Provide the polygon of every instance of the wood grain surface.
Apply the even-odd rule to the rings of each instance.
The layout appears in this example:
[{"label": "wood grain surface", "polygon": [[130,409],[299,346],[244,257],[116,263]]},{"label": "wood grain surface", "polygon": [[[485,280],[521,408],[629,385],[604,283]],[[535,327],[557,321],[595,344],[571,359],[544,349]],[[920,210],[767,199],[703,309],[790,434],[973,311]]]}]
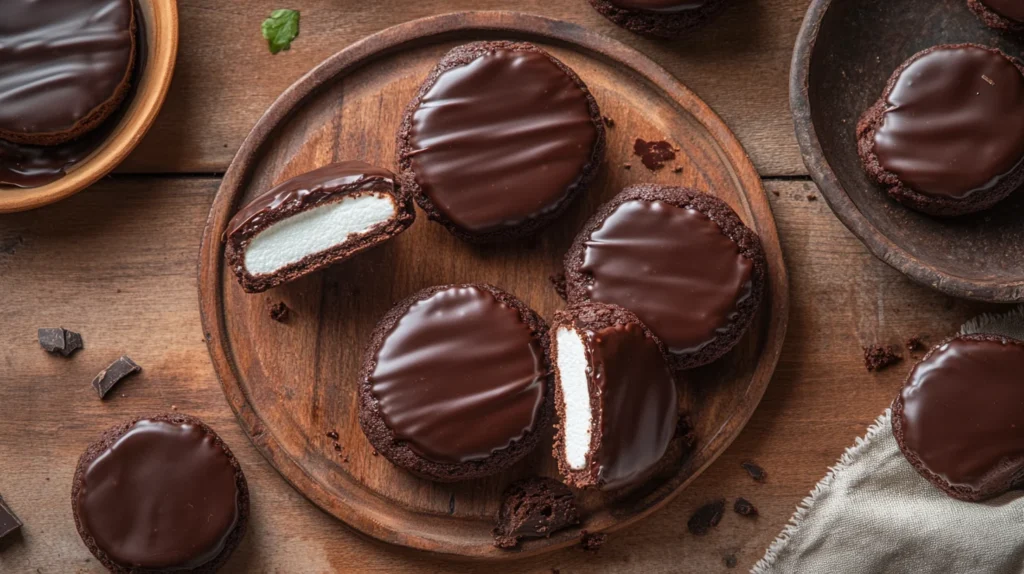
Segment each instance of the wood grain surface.
[{"label": "wood grain surface", "polygon": [[[289,483],[323,509],[368,536],[399,545],[457,557],[502,560],[534,555],[577,544],[581,531],[613,531],[637,521],[664,505],[726,449],[755,410],[774,369],[784,340],[789,310],[789,288],[775,225],[760,178],[737,140],[707,106],[656,64],[625,45],[569,23],[511,12],[472,12],[421,19],[378,33],[328,59],[283,94],[254,128],[229,169],[211,211],[200,258],[200,307],[216,372],[244,430]],[[357,420],[358,375],[369,335],[389,308],[422,288],[453,283],[486,282],[511,291],[547,319],[565,305],[550,284],[579,228],[603,204],[628,185],[651,182],[685,186],[712,193],[731,205],[761,239],[768,265],[766,300],[737,349],[713,365],[682,376],[680,409],[690,414],[697,439],[691,452],[676,443],[662,462],[662,470],[638,486],[613,493],[580,493],[581,524],[544,539],[523,542],[514,552],[495,548],[491,531],[503,490],[514,480],[531,475],[557,476],[547,428],[540,447],[524,462],[489,479],[446,485],[416,478],[372,453]],[[386,246],[322,273],[256,296],[244,293],[224,260],[222,238],[237,207],[284,180],[334,160],[356,158],[394,169],[394,135],[409,101],[441,57],[454,46],[495,37],[538,44],[578,72],[612,124],[607,130],[607,153],[594,183],[566,214],[528,240],[482,248],[468,246],[422,216],[410,230]],[[656,173],[646,169],[631,151],[636,138],[670,141],[677,157]],[[282,300],[296,311],[286,327],[268,318],[268,301]],[[342,453],[325,436],[337,431]]]},{"label": "wood grain surface", "polygon": [[[427,16],[465,10],[516,10],[573,22],[626,43],[649,55],[697,93],[731,125],[762,175],[801,175],[806,173],[798,151],[788,110],[787,78],[793,44],[807,5],[807,0],[738,0],[710,25],[684,39],[668,43],[643,39],[616,27],[594,11],[585,0],[297,0],[290,4],[271,0],[178,0],[181,38],[176,76],[164,109],[151,133],[121,171],[164,173],[222,173],[254,123],[282,91],[319,62],[363,37],[403,22]],[[286,5],[301,10],[301,32],[290,51],[271,56],[259,32],[260,22],[274,9]]]},{"label": "wood grain surface", "polygon": [[[639,524],[611,535],[605,547],[594,555],[574,548],[497,567],[444,562],[361,538],[300,496],[268,465],[242,433],[218,385],[203,338],[196,294],[196,260],[205,219],[219,182],[209,178],[117,178],[51,207],[18,215],[0,216],[0,366],[0,492],[25,522],[24,536],[0,545],[0,572],[102,572],[77,536],[71,515],[70,482],[78,455],[103,429],[133,414],[176,409],[202,417],[220,433],[238,455],[251,484],[254,514],[249,533],[227,572],[548,572],[727,572],[723,558],[735,552],[740,569],[749,569],[787,520],[796,505],[839,455],[892,400],[911,364],[905,362],[877,375],[865,372],[860,347],[875,342],[894,344],[921,333],[934,343],[987,306],[951,299],[914,284],[872,256],[834,217],[809,182],[770,181],[766,183],[790,271],[793,291],[790,331],[776,374],[758,410],[732,447],[673,502]],[[694,510],[709,499],[747,497],[762,513],[754,520],[728,512],[719,527],[703,538],[688,534],[685,523]],[[94,374],[124,352],[145,368],[139,376],[125,381],[106,402],[100,402],[89,384]],[[36,328],[61,325],[82,332],[86,348],[69,360],[45,354],[34,339]],[[747,459],[758,461],[769,473],[767,484],[755,484],[739,466]]]}]

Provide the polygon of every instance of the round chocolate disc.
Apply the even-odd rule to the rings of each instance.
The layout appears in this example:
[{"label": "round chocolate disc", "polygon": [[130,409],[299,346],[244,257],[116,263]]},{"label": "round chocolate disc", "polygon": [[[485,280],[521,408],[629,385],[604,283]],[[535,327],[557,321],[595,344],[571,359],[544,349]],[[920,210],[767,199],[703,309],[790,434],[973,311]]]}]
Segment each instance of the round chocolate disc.
[{"label": "round chocolate disc", "polygon": [[663,201],[647,201],[638,199],[621,203],[584,242],[582,273],[593,279],[587,287],[589,299],[618,305],[634,312],[664,342],[670,353],[677,355],[690,355],[698,353],[722,335],[736,318],[739,305],[752,294],[753,263],[715,221],[697,210],[682,208]]},{"label": "round chocolate disc", "polygon": [[4,0],[0,20],[0,133],[32,135],[37,134],[58,134],[75,130],[78,124],[106,105],[125,89],[133,58],[133,5],[131,0]]},{"label": "round chocolate disc", "polygon": [[885,96],[887,107],[874,137],[874,151],[882,168],[894,174],[907,186],[925,195],[963,199],[978,191],[995,188],[1004,176],[1015,170],[1024,158],[1024,77],[1017,65],[997,51],[974,45],[960,45],[939,48],[925,52],[903,69]]},{"label": "round chocolate disc", "polygon": [[520,227],[546,218],[559,211],[597,167],[595,155],[601,147],[596,106],[580,82],[550,56],[537,48],[518,49],[512,44],[504,47],[471,45],[453,51],[441,65],[411,115],[411,124],[407,136],[407,154],[418,186],[440,216],[467,234],[478,235]]},{"label": "round chocolate disc", "polygon": [[237,467],[212,432],[196,424],[141,419],[87,465],[77,485],[76,510],[83,531],[112,563],[123,568],[182,570],[202,567],[221,556],[240,518],[240,493]]},{"label": "round chocolate disc", "polygon": [[369,387],[383,421],[398,441],[403,441],[419,456],[436,463],[462,463],[486,459],[496,452],[506,449],[535,429],[545,399],[547,371],[545,351],[533,329],[525,323],[519,310],[500,300],[490,291],[476,286],[466,285],[446,288],[412,304],[383,338],[375,355],[375,364],[368,376]]},{"label": "round chocolate disc", "polygon": [[894,429],[902,449],[916,459],[925,470],[944,481],[944,487],[980,494],[982,498],[998,494],[1024,470],[1024,343],[984,337],[961,337],[940,345],[913,369],[897,401],[899,405],[894,412]]}]

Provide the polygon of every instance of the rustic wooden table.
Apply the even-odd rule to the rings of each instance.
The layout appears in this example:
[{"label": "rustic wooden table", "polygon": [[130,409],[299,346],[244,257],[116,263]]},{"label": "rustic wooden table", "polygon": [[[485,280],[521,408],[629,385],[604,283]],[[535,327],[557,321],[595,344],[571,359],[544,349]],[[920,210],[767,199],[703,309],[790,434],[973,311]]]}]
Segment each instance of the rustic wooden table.
[{"label": "rustic wooden table", "polygon": [[[837,221],[806,175],[792,131],[787,89],[790,54],[808,0],[743,0],[687,40],[664,44],[641,39],[611,25],[580,0],[296,0],[289,5],[302,11],[302,33],[290,52],[271,57],[258,31],[261,20],[280,3],[263,0],[179,0],[182,38],[177,72],[166,107],[153,130],[117,174],[63,203],[0,220],[0,492],[25,522],[22,536],[0,543],[0,572],[102,572],[76,534],[69,501],[71,477],[80,452],[101,430],[131,415],[176,409],[203,417],[229,442],[245,469],[254,499],[250,531],[226,570],[230,572],[603,572],[728,572],[725,557],[736,556],[739,570],[749,569],[792,514],[794,508],[842,452],[891,401],[909,368],[909,361],[876,375],[864,371],[861,347],[873,343],[895,344],[920,333],[933,343],[988,306],[951,299],[914,284],[875,258]],[[292,490],[242,435],[216,381],[203,338],[196,295],[196,262],[202,230],[222,173],[250,127],[280,92],[319,61],[364,36],[408,19],[465,9],[514,9],[573,21],[634,46],[666,67],[718,111],[742,141],[765,180],[789,267],[793,294],[789,333],[778,369],[758,411],[730,449],[671,504],[640,524],[612,535],[598,554],[575,549],[503,565],[446,562],[360,538]],[[750,498],[762,512],[755,520],[728,513],[718,528],[703,538],[688,534],[685,521],[708,499]],[[88,381],[122,351],[131,355],[146,371],[121,385],[110,400],[98,402]],[[35,341],[36,328],[61,325],[82,332],[87,346],[70,361],[44,353]],[[756,460],[770,473],[766,484],[755,484],[739,466],[745,460]]]}]

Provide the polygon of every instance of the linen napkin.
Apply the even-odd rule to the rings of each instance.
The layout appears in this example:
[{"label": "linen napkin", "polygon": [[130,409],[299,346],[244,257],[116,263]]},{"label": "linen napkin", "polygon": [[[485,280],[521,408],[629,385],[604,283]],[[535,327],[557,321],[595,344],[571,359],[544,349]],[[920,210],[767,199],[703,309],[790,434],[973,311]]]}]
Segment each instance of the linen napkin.
[{"label": "linen napkin", "polygon": [[[902,454],[891,430],[888,408],[846,452],[798,507],[789,523],[752,570],[752,574],[824,574],[969,573],[1018,574],[1024,572],[1024,491],[1015,491],[982,503],[964,502],[951,498],[918,474]],[[960,334],[984,333],[1024,340],[1024,306],[1002,315],[983,315],[964,324]]]}]

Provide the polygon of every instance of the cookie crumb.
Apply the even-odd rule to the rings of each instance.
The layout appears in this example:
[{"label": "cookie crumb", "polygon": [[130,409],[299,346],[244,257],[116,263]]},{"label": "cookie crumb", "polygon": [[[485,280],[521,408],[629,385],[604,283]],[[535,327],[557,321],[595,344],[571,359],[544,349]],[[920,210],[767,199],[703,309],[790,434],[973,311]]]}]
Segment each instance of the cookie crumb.
[{"label": "cookie crumb", "polygon": [[728,554],[723,558],[724,565],[728,568],[735,568],[737,565],[737,559],[735,554]]},{"label": "cookie crumb", "polygon": [[742,516],[755,517],[759,515],[758,509],[749,501],[741,497],[734,502],[733,511]]},{"label": "cookie crumb", "polygon": [[290,313],[290,308],[283,302],[278,302],[270,307],[269,313],[271,318],[275,321],[283,323],[288,321]]},{"label": "cookie crumb", "polygon": [[602,117],[604,123],[607,127],[612,128],[615,126],[615,122],[612,117],[607,116],[603,116],[603,119]]},{"label": "cookie crumb", "polygon": [[914,336],[907,339],[905,345],[908,351],[913,352],[924,350],[925,346],[924,342],[920,336]]},{"label": "cookie crumb", "polygon": [[678,166],[674,168],[673,169],[673,173],[678,174],[683,172],[683,168]]},{"label": "cookie crumb", "polygon": [[326,435],[329,438],[336,441],[339,439],[339,435],[336,431],[332,430],[327,432]]},{"label": "cookie crumb", "polygon": [[623,169],[630,170],[631,168],[631,164],[627,163],[626,163],[622,165]]},{"label": "cookie crumb", "polygon": [[896,350],[893,346],[870,345],[864,348],[864,360],[866,369],[870,372],[875,372],[883,370],[895,364],[900,362],[903,358]]},{"label": "cookie crumb", "polygon": [[596,552],[604,545],[607,540],[607,535],[602,533],[591,533],[585,530],[581,531],[581,538],[580,545],[583,550],[591,552]]},{"label": "cookie crumb", "polygon": [[740,464],[755,482],[761,483],[765,483],[768,475],[766,471],[758,464],[752,461],[746,461]]},{"label": "cookie crumb", "polygon": [[817,201],[817,196],[813,194],[809,194],[806,196],[808,201],[811,202]]},{"label": "cookie crumb", "polygon": [[701,536],[706,535],[711,529],[719,524],[724,514],[725,502],[724,498],[708,503],[698,509],[691,517],[688,521],[687,526],[690,533],[694,535]]}]

